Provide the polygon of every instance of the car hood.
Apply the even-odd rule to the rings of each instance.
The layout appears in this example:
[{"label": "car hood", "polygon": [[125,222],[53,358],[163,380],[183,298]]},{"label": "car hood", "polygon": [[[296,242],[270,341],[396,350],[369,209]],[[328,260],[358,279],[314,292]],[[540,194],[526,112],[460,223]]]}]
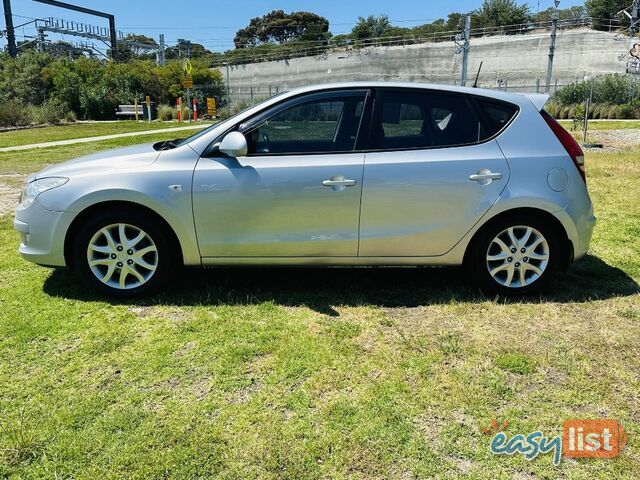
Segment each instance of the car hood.
[{"label": "car hood", "polygon": [[107,150],[84,156],[62,163],[47,167],[33,176],[32,179],[36,179],[45,177],[58,176],[68,177],[76,175],[84,175],[94,173],[101,171],[133,168],[149,165],[155,162],[161,152],[157,151],[153,148],[154,143],[147,143],[123,148]]}]

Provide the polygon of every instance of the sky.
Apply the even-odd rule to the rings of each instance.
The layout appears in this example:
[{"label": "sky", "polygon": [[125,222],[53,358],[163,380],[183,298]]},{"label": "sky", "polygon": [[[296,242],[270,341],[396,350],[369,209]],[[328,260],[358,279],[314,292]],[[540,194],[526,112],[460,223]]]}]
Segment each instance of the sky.
[{"label": "sky", "polygon": [[[281,9],[287,12],[303,10],[314,12],[329,19],[331,33],[336,34],[349,32],[359,16],[387,14],[395,25],[409,27],[430,22],[439,18],[446,18],[447,14],[455,10],[463,12],[472,10],[481,6],[482,0],[460,0],[456,2],[437,0],[266,0],[181,0],[62,0],[70,3],[114,14],[117,29],[126,33],[143,34],[157,39],[160,33],[164,33],[167,45],[173,45],[179,37],[203,44],[211,51],[224,51],[232,48],[235,31],[247,25],[251,18],[263,15],[274,9]],[[107,27],[107,20],[38,3],[32,0],[11,0],[15,27],[36,18],[53,17]],[[543,10],[552,6],[553,0],[532,0],[527,2],[534,13],[539,8]],[[36,34],[32,24],[16,29],[17,41]],[[561,0],[560,9],[583,4],[583,0]],[[49,40],[79,41],[83,39],[68,36],[64,38],[54,34],[49,34]],[[5,39],[0,39],[0,45],[6,45]]]}]

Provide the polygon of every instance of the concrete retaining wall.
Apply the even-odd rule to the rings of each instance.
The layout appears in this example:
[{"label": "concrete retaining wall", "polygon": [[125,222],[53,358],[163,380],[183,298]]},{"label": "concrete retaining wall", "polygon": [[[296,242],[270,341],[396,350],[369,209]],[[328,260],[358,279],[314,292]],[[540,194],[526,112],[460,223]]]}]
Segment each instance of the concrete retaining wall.
[{"label": "concrete retaining wall", "polygon": [[[233,66],[229,69],[232,105],[270,96],[280,91],[309,84],[353,80],[392,80],[455,84],[460,81],[462,55],[454,55],[455,46],[453,42],[370,48],[363,50],[333,52],[320,56]],[[548,31],[521,35],[472,38],[469,65],[469,82],[473,82],[480,61],[484,61],[479,86],[491,88],[501,88],[516,91],[542,91],[545,82],[550,36]],[[581,29],[577,30],[559,30],[558,35],[551,89],[591,76],[617,72],[625,73],[626,61],[620,58],[629,50],[629,39],[614,33]],[[226,78],[226,69],[221,68],[222,75]]]}]

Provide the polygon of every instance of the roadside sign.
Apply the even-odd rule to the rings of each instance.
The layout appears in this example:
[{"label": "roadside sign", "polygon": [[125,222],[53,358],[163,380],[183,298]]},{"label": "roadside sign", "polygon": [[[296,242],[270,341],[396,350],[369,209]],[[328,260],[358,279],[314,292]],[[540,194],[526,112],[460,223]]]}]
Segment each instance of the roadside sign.
[{"label": "roadside sign", "polygon": [[186,88],[192,88],[193,86],[193,80],[191,75],[186,75],[183,80],[182,83],[183,87]]},{"label": "roadside sign", "polygon": [[183,70],[187,76],[190,76],[192,71],[192,65],[189,59],[188,58],[184,60],[182,66]]},{"label": "roadside sign", "polygon": [[217,107],[215,98],[213,98],[207,97],[207,113],[212,117],[216,117],[217,115]]}]

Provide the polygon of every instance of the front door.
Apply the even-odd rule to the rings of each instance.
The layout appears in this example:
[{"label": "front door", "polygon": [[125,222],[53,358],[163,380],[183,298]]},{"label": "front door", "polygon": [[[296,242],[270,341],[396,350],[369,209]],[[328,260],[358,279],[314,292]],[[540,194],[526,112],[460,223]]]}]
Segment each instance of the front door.
[{"label": "front door", "polygon": [[219,154],[200,158],[194,173],[193,186],[194,217],[202,261],[214,257],[342,257],[357,256],[358,242],[358,227],[364,158],[364,153],[356,148],[367,92],[362,90],[344,90],[312,94],[280,104],[237,127],[245,135],[249,148],[247,157],[231,158]]}]

